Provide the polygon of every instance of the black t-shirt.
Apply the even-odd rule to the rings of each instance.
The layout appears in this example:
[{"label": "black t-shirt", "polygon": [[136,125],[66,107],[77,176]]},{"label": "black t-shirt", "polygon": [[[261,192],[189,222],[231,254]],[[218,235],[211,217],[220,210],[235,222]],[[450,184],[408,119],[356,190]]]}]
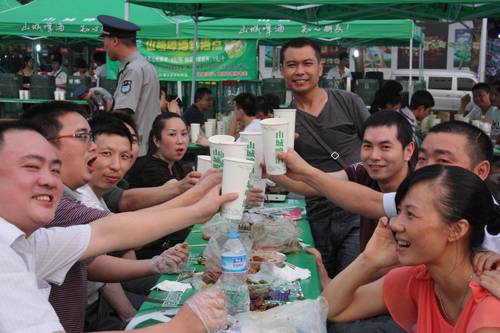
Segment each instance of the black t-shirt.
[{"label": "black t-shirt", "polygon": [[[362,163],[357,163],[349,166],[344,170],[347,175],[349,180],[368,187],[376,191],[381,192],[381,190],[377,182],[371,178],[364,167]],[[361,216],[360,223],[360,252],[364,251],[366,245],[373,234],[376,228],[378,221],[377,219],[369,219]]]},{"label": "black t-shirt", "polygon": [[[127,175],[131,188],[144,187],[154,187],[159,186],[172,179],[180,180],[184,178],[185,174],[180,163],[174,162],[171,173],[166,162],[153,156],[146,156],[138,159]],[[146,245],[136,252],[138,259],[147,259],[159,254],[168,248],[178,243],[183,243],[192,228],[185,228],[164,237],[156,241]]]},{"label": "black t-shirt", "polygon": [[153,156],[146,156],[138,159],[127,175],[127,180],[129,183],[130,188],[147,187],[154,187],[159,186],[172,179],[180,180],[184,178],[185,174],[181,165],[177,162],[174,163],[171,172],[166,162]]},{"label": "black t-shirt", "polygon": [[187,125],[191,125],[193,123],[197,123],[202,125],[206,122],[206,118],[205,117],[202,113],[196,106],[197,105],[191,104],[183,113],[183,118]]},{"label": "black t-shirt", "polygon": [[[370,115],[361,98],[353,93],[336,89],[325,89],[328,95],[328,100],[320,114],[316,117],[297,109],[296,117],[301,119],[308,123],[313,130],[333,149],[338,152],[346,164],[352,164],[360,161],[361,134],[364,122]],[[300,122],[296,120],[296,132],[300,135],[295,144],[295,149],[309,164],[326,172],[332,172],[341,170],[340,166],[331,158],[329,153],[321,146]],[[309,220],[329,216],[335,210],[340,210],[325,197],[306,197],[306,206]]]}]

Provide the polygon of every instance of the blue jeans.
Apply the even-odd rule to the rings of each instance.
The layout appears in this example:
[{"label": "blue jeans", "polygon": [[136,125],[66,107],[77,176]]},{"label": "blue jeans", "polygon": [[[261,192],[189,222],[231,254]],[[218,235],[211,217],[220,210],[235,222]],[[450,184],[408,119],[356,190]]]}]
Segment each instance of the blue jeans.
[{"label": "blue jeans", "polygon": [[359,216],[339,209],[332,214],[323,218],[316,218],[309,221],[316,249],[321,253],[323,262],[328,273],[331,278],[335,276],[350,264],[360,253],[359,236]]}]

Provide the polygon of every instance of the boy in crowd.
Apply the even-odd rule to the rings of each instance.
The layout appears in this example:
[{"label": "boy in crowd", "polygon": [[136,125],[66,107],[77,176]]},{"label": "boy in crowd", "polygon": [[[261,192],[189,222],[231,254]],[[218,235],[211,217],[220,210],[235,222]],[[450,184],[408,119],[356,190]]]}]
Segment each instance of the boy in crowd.
[{"label": "boy in crowd", "polygon": [[259,119],[256,119],[256,98],[253,94],[249,93],[241,93],[234,98],[235,108],[233,112],[229,129],[229,134],[237,138],[239,137],[238,126],[239,124],[243,129],[240,131],[245,132],[260,132],[262,131]]},{"label": "boy in crowd", "polygon": [[[468,121],[479,120],[493,107],[490,100],[490,88],[488,84],[484,83],[476,83],[472,88],[472,99],[474,103],[471,110],[465,116]],[[471,101],[471,97],[468,93],[461,98],[460,103],[459,113],[466,114],[465,109]]]}]

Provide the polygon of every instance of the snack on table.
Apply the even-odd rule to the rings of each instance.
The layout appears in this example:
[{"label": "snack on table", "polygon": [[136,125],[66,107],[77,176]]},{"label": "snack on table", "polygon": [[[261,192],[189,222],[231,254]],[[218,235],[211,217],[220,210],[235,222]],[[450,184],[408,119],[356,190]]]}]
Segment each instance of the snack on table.
[{"label": "snack on table", "polygon": [[270,262],[274,264],[279,267],[283,267],[285,265],[286,257],[284,254],[276,251],[257,250],[252,252],[249,261],[249,274],[254,273],[260,271],[260,265],[264,262]]}]

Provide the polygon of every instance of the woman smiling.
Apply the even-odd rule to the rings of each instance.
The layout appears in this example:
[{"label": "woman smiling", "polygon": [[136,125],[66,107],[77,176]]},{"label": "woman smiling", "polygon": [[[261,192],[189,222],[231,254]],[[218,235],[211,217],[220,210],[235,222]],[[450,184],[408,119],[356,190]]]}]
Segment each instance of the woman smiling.
[{"label": "woman smiling", "polygon": [[[500,301],[484,289],[475,280],[472,259],[474,252],[483,242],[485,225],[497,224],[499,217],[495,209],[491,195],[483,181],[474,174],[459,167],[435,165],[417,170],[401,184],[395,197],[400,214],[393,220],[382,219],[364,252],[326,287],[323,294],[329,300],[329,320],[339,322],[351,321],[380,314],[389,313],[402,328],[409,332],[475,332],[479,333],[500,332]],[[397,266],[385,276],[373,282],[377,273]]]}]

